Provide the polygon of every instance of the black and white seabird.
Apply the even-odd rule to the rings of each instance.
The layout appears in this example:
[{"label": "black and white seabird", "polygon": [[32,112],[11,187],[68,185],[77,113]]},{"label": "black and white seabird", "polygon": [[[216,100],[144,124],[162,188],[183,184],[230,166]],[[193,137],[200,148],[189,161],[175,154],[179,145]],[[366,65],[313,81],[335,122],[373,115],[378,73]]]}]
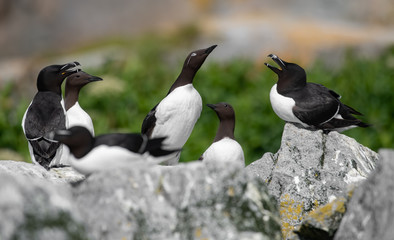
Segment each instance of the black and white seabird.
[{"label": "black and white seabird", "polygon": [[216,113],[220,121],[220,123],[215,137],[213,142],[200,158],[200,160],[206,161],[235,162],[241,163],[244,167],[245,162],[243,150],[240,144],[236,141],[234,137],[235,121],[235,115],[233,107],[227,103],[220,103],[216,104],[207,104],[207,106],[213,109]]},{"label": "black and white seabird", "polygon": [[166,137],[149,139],[147,136],[135,133],[118,133],[106,134],[93,137],[89,130],[81,126],[75,126],[65,130],[58,130],[52,133],[52,139],[67,145],[71,154],[69,159],[72,167],[77,171],[85,175],[88,175],[95,172],[128,166],[135,166],[139,164],[155,164],[166,159],[165,157],[174,153],[174,151],[162,150],[162,143]]},{"label": "black and white seabird", "polygon": [[78,102],[79,97],[79,93],[82,87],[89,83],[102,80],[102,78],[94,76],[82,71],[70,75],[66,80],[65,91],[65,106],[67,121],[68,123],[67,128],[75,126],[83,126],[89,130],[94,137],[94,130],[93,123],[91,118],[80,106]]},{"label": "black and white seabird", "polygon": [[[202,100],[200,95],[197,90],[193,87],[193,79],[197,72],[204,62],[205,60],[217,45],[214,45],[208,48],[197,50],[190,53],[185,60],[181,73],[171,87],[165,98],[152,109],[145,118],[142,124],[141,133],[146,134],[149,138],[162,137],[166,136],[167,137],[164,143],[165,149],[182,149],[193,129],[196,122],[200,116],[202,109]],[[177,164],[180,156],[180,151],[175,158],[168,161],[164,164],[172,165]]]},{"label": "black and white seabird", "polygon": [[37,87],[38,91],[24,114],[22,121],[22,128],[27,139],[31,158],[34,163],[39,164],[45,168],[48,169],[53,166],[62,165],[62,154],[63,146],[46,137],[50,132],[59,129],[66,129],[66,120],[65,111],[62,98],[61,85],[65,78],[74,73],[80,71],[81,67],[78,62],[72,62],[62,65],[53,65],[43,68],[40,72],[37,79]]},{"label": "black and white seabird", "polygon": [[356,127],[368,127],[369,125],[356,118],[351,114],[362,115],[361,113],[350,107],[340,102],[340,95],[320,84],[306,82],[306,71],[297,64],[286,62],[273,54],[267,56],[271,58],[281,67],[281,70],[267,63],[264,64],[278,75],[278,82],[271,88],[270,95],[270,99],[273,110],[280,118],[288,122],[298,123],[308,128],[317,129],[322,129],[325,131],[336,131],[340,132],[346,130]]}]

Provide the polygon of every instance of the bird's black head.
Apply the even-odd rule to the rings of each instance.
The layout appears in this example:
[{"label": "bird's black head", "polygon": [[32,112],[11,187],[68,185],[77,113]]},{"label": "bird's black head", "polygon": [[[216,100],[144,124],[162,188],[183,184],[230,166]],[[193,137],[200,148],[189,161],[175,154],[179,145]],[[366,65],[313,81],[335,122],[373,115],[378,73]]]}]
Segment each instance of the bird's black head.
[{"label": "bird's black head", "polygon": [[65,130],[59,130],[52,132],[51,137],[52,139],[60,142],[64,144],[69,148],[71,153],[77,158],[80,158],[86,155],[92,148],[94,143],[94,139],[92,135],[89,130],[84,127],[80,126],[75,126]]},{"label": "bird's black head", "polygon": [[74,73],[81,71],[81,65],[77,62],[72,62],[62,65],[51,65],[46,67],[41,70],[38,76],[37,81],[37,87],[38,91],[49,91],[54,92],[60,95],[61,95],[61,85],[65,78],[69,76]]},{"label": "bird's black head", "polygon": [[306,84],[306,73],[304,69],[298,65],[294,63],[289,63],[281,59],[277,56],[273,54],[271,54],[267,56],[271,58],[279,65],[280,69],[273,66],[267,63],[264,64],[278,75],[278,89],[281,89],[285,91],[289,90],[293,90],[297,88],[304,87]]},{"label": "bird's black head", "polygon": [[213,109],[216,113],[220,121],[220,124],[215,137],[213,142],[215,142],[219,141],[225,137],[230,137],[228,138],[234,139],[235,121],[235,115],[234,110],[230,104],[223,102],[216,104],[207,104],[207,106]]},{"label": "bird's black head", "polygon": [[204,62],[205,60],[211,52],[215,49],[217,45],[216,45],[211,46],[211,47],[194,51],[189,54],[186,59],[184,63],[184,68],[188,68],[194,70],[192,71],[197,72]]},{"label": "bird's black head", "polygon": [[233,107],[230,104],[223,102],[215,104],[207,104],[207,106],[214,110],[221,121],[224,120],[235,120],[235,115]]},{"label": "bird's black head", "polygon": [[85,72],[81,71],[77,72],[76,72],[67,77],[66,84],[66,89],[67,87],[67,86],[74,87],[78,87],[80,88],[87,84],[91,82],[104,80],[103,79],[99,77],[93,76]]}]

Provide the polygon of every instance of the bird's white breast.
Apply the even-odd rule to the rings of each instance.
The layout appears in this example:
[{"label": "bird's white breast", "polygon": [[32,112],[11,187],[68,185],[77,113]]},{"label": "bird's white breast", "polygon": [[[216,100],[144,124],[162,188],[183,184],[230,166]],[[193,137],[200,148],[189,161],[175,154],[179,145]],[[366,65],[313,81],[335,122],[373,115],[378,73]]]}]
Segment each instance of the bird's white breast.
[{"label": "bird's white breast", "polygon": [[202,109],[202,100],[199,94],[192,84],[189,84],[184,86],[176,88],[165,98],[161,101],[156,110],[156,125],[152,134],[152,138],[157,137],[167,137],[164,143],[167,149],[175,149],[183,147],[190,135],[196,122],[200,116]]},{"label": "bird's white breast", "polygon": [[210,146],[203,154],[203,161],[209,161],[232,162],[238,162],[243,164],[243,167],[245,163],[244,154],[242,148],[238,142],[232,139],[228,138],[224,138],[219,141],[215,142],[212,144]]},{"label": "bird's white breast", "polygon": [[295,105],[295,101],[292,98],[283,96],[277,92],[277,84],[276,84],[271,88],[270,95],[270,100],[272,107],[274,111],[281,119],[289,122],[293,122],[300,123],[304,125],[294,114],[292,110]]},{"label": "bird's white breast", "polygon": [[67,112],[66,115],[68,124],[66,128],[70,128],[74,126],[82,126],[88,129],[92,134],[94,137],[94,128],[92,120],[90,116],[82,109],[78,103],[77,101]]},{"label": "bird's white breast", "polygon": [[77,171],[83,174],[87,175],[96,172],[108,170],[118,168],[130,166],[141,163],[146,163],[146,156],[129,151],[121,147],[115,146],[100,145],[92,149],[88,154],[81,158],[77,160],[71,153],[69,158],[72,167]]}]

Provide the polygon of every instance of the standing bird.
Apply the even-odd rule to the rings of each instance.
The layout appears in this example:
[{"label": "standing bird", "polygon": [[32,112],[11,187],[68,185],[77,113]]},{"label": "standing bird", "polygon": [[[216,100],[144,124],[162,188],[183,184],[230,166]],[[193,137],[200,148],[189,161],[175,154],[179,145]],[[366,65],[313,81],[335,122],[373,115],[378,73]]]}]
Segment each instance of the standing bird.
[{"label": "standing bird", "polygon": [[234,137],[235,121],[235,114],[233,108],[230,104],[226,103],[219,103],[217,104],[207,104],[207,106],[213,109],[216,113],[220,121],[220,123],[215,137],[213,142],[200,158],[200,160],[207,161],[234,162],[240,162],[244,167],[245,162],[243,150],[240,144],[236,141]]},{"label": "standing bird", "polygon": [[45,137],[52,131],[66,128],[66,120],[65,111],[62,98],[61,85],[65,78],[74,73],[80,71],[81,68],[79,62],[72,62],[64,65],[53,65],[43,68],[40,72],[37,79],[37,87],[38,91],[24,114],[22,121],[22,125],[23,131],[28,141],[28,145],[31,158],[34,163],[39,164],[48,170],[50,167],[64,164],[61,160],[63,147],[59,143]]},{"label": "standing bird", "polygon": [[296,64],[286,62],[273,54],[267,56],[271,58],[281,67],[281,70],[267,63],[264,64],[278,75],[278,82],[271,88],[270,95],[270,99],[273,110],[280,118],[288,122],[292,122],[301,124],[305,127],[316,129],[321,129],[325,131],[336,131],[341,132],[356,127],[368,127],[369,125],[356,118],[351,114],[362,115],[361,113],[350,107],[340,102],[340,95],[320,84],[306,82],[306,75],[305,70]]},{"label": "standing bird", "polygon": [[89,130],[81,126],[75,126],[65,130],[59,130],[52,132],[51,137],[53,140],[58,141],[68,146],[70,153],[70,164],[75,170],[85,175],[100,171],[129,166],[136,166],[139,164],[150,164],[159,163],[164,160],[166,156],[175,152],[161,149],[165,137],[149,139],[147,136],[135,133],[118,133],[106,134],[95,137],[93,137]]},{"label": "standing bird", "polygon": [[79,94],[82,87],[89,83],[102,80],[102,78],[94,76],[82,71],[70,75],[66,80],[65,93],[65,107],[67,120],[68,124],[67,128],[74,126],[83,126],[87,128],[91,133],[94,137],[94,129],[92,120],[88,114],[81,108],[78,102]]},{"label": "standing bird", "polygon": [[[193,129],[196,122],[200,116],[202,109],[202,100],[200,95],[197,90],[193,87],[193,81],[194,77],[207,57],[217,45],[214,45],[208,48],[197,50],[190,53],[185,60],[181,73],[171,87],[166,97],[151,110],[145,118],[142,124],[141,133],[146,134],[149,138],[162,137],[166,136],[164,143],[165,149],[181,149],[189,137]],[[166,164],[171,165],[177,164],[179,162],[180,150],[174,158],[166,162]]]}]

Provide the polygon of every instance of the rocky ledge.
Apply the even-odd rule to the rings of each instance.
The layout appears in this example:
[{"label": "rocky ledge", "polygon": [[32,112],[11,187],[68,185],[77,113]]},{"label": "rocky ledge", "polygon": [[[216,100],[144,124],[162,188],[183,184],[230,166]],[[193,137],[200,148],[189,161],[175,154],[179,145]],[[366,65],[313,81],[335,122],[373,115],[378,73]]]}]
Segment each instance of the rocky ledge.
[{"label": "rocky ledge", "polygon": [[370,239],[377,236],[381,239],[391,239],[393,203],[393,151],[382,151],[382,157],[348,137],[336,132],[325,134],[321,131],[310,131],[286,123],[283,134],[281,146],[277,154],[267,153],[260,159],[245,168],[233,164],[193,162],[170,167],[161,166],[121,169],[93,174],[86,179],[69,169],[58,169],[48,172],[32,164],[10,161],[0,161],[0,207],[2,214],[0,221],[0,239],[246,239],[258,240],[273,239]]}]

